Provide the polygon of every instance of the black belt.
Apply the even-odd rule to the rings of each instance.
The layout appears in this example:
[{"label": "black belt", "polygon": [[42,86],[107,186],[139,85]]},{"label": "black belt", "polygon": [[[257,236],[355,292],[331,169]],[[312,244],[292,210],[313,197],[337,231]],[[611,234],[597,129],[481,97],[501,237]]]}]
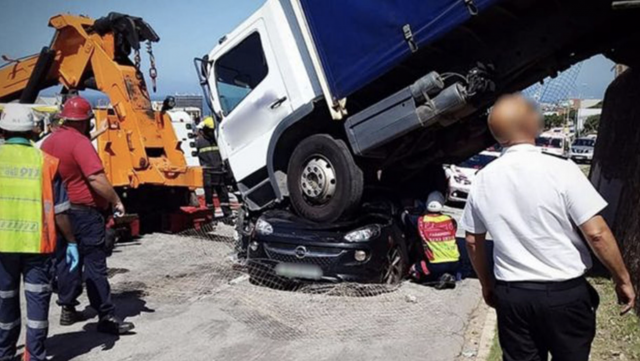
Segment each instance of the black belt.
[{"label": "black belt", "polygon": [[497,280],[496,285],[504,286],[509,288],[513,288],[529,290],[546,291],[559,291],[571,289],[585,284],[586,280],[582,275],[580,277],[564,281],[552,282],[542,282],[520,281],[510,282]]},{"label": "black belt", "polygon": [[94,211],[98,213],[103,216],[107,216],[107,212],[106,210],[102,210],[96,207],[85,205],[79,204],[75,204],[71,203],[69,208],[70,210],[81,211]]}]

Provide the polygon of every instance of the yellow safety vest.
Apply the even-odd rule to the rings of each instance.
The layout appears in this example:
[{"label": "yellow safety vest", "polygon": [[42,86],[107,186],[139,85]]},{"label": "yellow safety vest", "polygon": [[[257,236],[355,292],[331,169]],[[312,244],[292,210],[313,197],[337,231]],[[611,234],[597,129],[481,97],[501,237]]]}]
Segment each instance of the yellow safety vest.
[{"label": "yellow safety vest", "polygon": [[27,142],[14,141],[11,139],[0,147],[0,253],[52,253],[55,248],[55,220],[52,182],[57,170],[58,160],[47,155]]},{"label": "yellow safety vest", "polygon": [[429,262],[434,264],[438,263],[453,262],[459,261],[460,255],[456,240],[456,228],[453,219],[446,215],[426,215],[418,219],[418,226],[419,232],[424,243],[424,249]]}]

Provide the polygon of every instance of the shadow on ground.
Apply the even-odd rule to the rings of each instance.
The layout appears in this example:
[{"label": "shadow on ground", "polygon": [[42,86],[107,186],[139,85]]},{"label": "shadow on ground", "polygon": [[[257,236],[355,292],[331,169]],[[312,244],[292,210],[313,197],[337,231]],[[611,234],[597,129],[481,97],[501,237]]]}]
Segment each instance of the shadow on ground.
[{"label": "shadow on ground", "polygon": [[[85,324],[82,331],[77,331],[54,335],[47,340],[47,346],[48,354],[53,356],[52,361],[67,361],[88,353],[93,349],[99,347],[104,351],[112,349],[120,337],[112,335],[100,333],[96,330],[97,325],[97,321]],[[112,294],[112,299],[116,307],[116,314],[123,319],[134,317],[143,313],[151,313],[156,311],[146,306],[146,302],[142,297],[144,291],[137,290]],[[92,309],[88,308],[82,312],[89,319],[93,318],[97,315]]]}]

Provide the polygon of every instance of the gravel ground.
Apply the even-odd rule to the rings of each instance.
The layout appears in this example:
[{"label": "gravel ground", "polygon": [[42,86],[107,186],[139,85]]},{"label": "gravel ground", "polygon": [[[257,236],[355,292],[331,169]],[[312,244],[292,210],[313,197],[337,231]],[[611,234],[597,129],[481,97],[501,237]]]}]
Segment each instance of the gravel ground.
[{"label": "gravel ground", "polygon": [[[119,337],[95,333],[97,318],[90,308],[85,309],[86,315],[94,317],[85,322],[68,327],[58,326],[59,308],[52,301],[50,337],[47,346],[54,360],[284,360],[402,360],[427,359],[435,361],[455,360],[461,353],[470,316],[480,303],[479,286],[476,280],[463,280],[455,290],[440,291],[406,282],[397,287],[341,285],[323,293],[310,293],[273,290],[251,284],[243,271],[234,269],[227,256],[231,250],[231,227],[221,226],[214,231],[197,235],[148,235],[133,243],[119,245],[109,261],[113,297],[119,315],[136,324],[135,334]],[[88,304],[84,295],[81,303]]]}]

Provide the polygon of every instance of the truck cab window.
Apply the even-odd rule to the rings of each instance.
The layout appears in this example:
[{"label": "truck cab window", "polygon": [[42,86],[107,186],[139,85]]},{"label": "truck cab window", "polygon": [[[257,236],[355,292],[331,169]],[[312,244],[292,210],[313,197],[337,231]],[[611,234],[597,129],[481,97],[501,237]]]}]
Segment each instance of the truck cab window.
[{"label": "truck cab window", "polygon": [[223,113],[227,115],[254,89],[258,86],[268,73],[268,68],[261,42],[259,33],[256,32],[250,35],[234,48],[219,58],[215,63],[216,84]]}]

